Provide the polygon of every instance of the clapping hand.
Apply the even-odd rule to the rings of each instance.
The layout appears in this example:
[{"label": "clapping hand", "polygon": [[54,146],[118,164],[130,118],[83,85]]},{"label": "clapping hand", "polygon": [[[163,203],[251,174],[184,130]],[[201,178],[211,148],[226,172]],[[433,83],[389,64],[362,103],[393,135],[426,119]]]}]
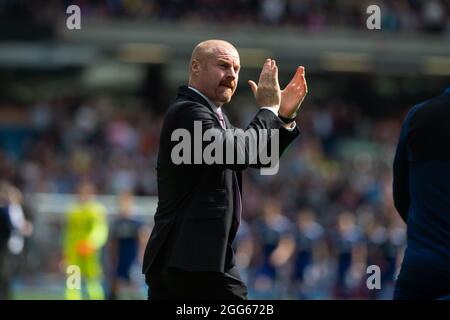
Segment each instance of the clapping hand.
[{"label": "clapping hand", "polygon": [[305,70],[303,66],[298,67],[294,76],[289,83],[281,92],[281,102],[279,111],[279,115],[290,119],[295,117],[308,91],[305,76]]},{"label": "clapping hand", "polygon": [[258,85],[253,81],[251,80],[248,81],[256,100],[257,104],[261,107],[275,107],[279,108],[281,97],[281,92],[278,80],[278,69],[276,65],[276,61],[271,59],[267,59],[264,65],[259,78]]}]

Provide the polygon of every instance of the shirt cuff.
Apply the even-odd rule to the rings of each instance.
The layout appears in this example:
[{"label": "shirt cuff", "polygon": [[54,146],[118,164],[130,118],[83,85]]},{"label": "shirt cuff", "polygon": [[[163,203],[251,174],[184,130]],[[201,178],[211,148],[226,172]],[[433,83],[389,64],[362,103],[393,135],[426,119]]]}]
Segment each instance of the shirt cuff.
[{"label": "shirt cuff", "polygon": [[296,129],[296,122],[294,121],[293,123],[287,124],[283,124],[283,127],[287,130],[291,132],[294,131],[295,127]]},{"label": "shirt cuff", "polygon": [[[296,123],[294,120],[292,125],[292,123],[288,124],[284,124],[283,122],[283,127],[287,130],[291,132],[296,128]],[[275,114],[278,118],[278,107],[261,107],[261,109],[265,109],[269,110]]]},{"label": "shirt cuff", "polygon": [[271,111],[272,112],[278,117],[278,107],[274,106],[272,107],[268,107],[268,106],[266,107],[262,107],[259,109],[266,109]]}]

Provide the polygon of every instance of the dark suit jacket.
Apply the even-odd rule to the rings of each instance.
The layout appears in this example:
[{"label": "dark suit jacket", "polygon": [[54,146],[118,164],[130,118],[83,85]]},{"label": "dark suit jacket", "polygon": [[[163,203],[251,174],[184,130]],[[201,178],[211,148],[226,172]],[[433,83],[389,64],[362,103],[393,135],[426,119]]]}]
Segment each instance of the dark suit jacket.
[{"label": "dark suit jacket", "polygon": [[407,224],[407,246],[400,276],[400,282],[416,283],[420,282],[426,287],[416,286],[421,290],[433,283],[438,286],[446,285],[450,294],[450,87],[443,94],[413,107],[408,114],[403,124],[394,162],[394,170],[393,193],[395,206],[403,219]]},{"label": "dark suit jacket", "polygon": [[[198,94],[184,85],[179,90],[176,100],[168,109],[162,128],[157,165],[158,205],[154,218],[155,222],[144,256],[143,272],[149,274],[154,267],[158,269],[172,267],[190,271],[208,271],[223,272],[234,266],[234,255],[231,245],[237,231],[238,221],[233,209],[237,202],[233,195],[238,185],[242,191],[241,171],[250,165],[247,160],[245,164],[190,164],[174,165],[171,159],[172,148],[179,142],[170,140],[174,129],[184,128],[194,135],[194,121],[201,121],[203,131],[214,127],[220,130],[222,143],[232,143],[235,149],[244,147],[228,136],[222,128],[216,114],[205,100]],[[269,110],[262,109],[256,115],[247,129],[279,129],[280,154],[299,133],[297,128],[291,132],[283,128],[281,122],[275,114]],[[227,129],[232,127],[226,117]],[[261,167],[259,163],[254,167]]]}]

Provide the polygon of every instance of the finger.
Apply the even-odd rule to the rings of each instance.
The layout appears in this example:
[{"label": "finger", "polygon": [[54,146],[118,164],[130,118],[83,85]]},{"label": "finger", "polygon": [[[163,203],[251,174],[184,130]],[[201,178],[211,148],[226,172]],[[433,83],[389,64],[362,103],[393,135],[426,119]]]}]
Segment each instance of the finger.
[{"label": "finger", "polygon": [[304,78],[305,74],[305,70],[303,66],[299,66],[296,71],[295,78],[299,81],[301,81],[302,75]]},{"label": "finger", "polygon": [[299,71],[301,75],[305,75],[305,70],[304,66],[299,66],[297,69],[298,73]]},{"label": "finger", "polygon": [[271,59],[267,59],[265,64],[263,68],[263,72],[264,70],[266,74],[270,74],[270,72],[273,68],[274,60]]},{"label": "finger", "polygon": [[274,83],[277,85],[275,86],[279,86],[278,79],[278,68],[275,64],[273,71],[273,73]]},{"label": "finger", "polygon": [[251,80],[249,80],[248,83],[253,93],[253,94],[255,97],[256,99],[257,87],[257,86],[255,82]]},{"label": "finger", "polygon": [[262,81],[267,80],[269,69],[270,71],[271,65],[271,59],[266,59],[266,60],[263,66],[262,70],[260,74],[259,81],[260,84],[261,82]]},{"label": "finger", "polygon": [[276,62],[276,60],[273,60],[273,66],[272,68],[275,72],[275,69],[278,73],[278,68]]},{"label": "finger", "polygon": [[305,74],[304,68],[301,69],[303,70],[299,70],[300,75],[299,78],[299,83],[303,89],[307,90],[307,86]]},{"label": "finger", "polygon": [[305,95],[308,91],[307,83],[304,75],[303,77],[303,85],[305,93]]}]

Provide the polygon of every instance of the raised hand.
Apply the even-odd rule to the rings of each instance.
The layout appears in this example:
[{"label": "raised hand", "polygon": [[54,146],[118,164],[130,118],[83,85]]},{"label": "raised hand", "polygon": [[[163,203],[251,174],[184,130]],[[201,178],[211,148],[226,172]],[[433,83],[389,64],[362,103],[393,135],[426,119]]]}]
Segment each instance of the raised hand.
[{"label": "raised hand", "polygon": [[276,65],[276,61],[271,59],[267,59],[264,65],[259,78],[258,85],[253,81],[251,80],[248,81],[256,100],[257,104],[261,107],[279,107],[281,100],[281,92],[278,80],[278,69]]},{"label": "raised hand", "polygon": [[281,102],[279,111],[279,115],[288,118],[294,118],[304,99],[308,91],[305,76],[305,70],[303,66],[298,67],[294,76],[289,83],[281,92]]}]

